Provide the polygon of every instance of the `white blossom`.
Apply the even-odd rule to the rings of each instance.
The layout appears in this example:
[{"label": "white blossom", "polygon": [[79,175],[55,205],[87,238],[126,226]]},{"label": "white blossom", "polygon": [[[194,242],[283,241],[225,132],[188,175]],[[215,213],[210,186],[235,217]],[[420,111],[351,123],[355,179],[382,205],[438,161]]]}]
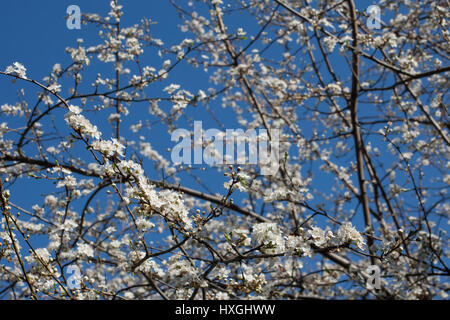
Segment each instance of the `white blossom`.
[{"label": "white blossom", "polygon": [[22,78],[27,78],[26,75],[26,69],[22,64],[18,62],[14,62],[13,65],[7,67],[5,71],[5,73],[12,74],[16,75]]},{"label": "white blossom", "polygon": [[73,129],[97,139],[99,139],[101,134],[98,130],[96,126],[92,125],[90,121],[84,117],[81,113],[81,109],[77,106],[69,105],[69,112],[65,116],[65,120],[69,126],[73,128]]},{"label": "white blossom", "polygon": [[336,233],[337,238],[342,242],[345,243],[352,243],[356,245],[359,249],[364,249],[365,243],[363,236],[352,226],[351,222],[344,222],[339,228]]},{"label": "white blossom", "polygon": [[85,243],[80,243],[77,248],[77,250],[76,250],[78,255],[83,258],[90,258],[94,257],[94,250],[89,244]]},{"label": "white blossom", "polygon": [[110,140],[97,140],[92,143],[92,148],[98,151],[99,151],[107,157],[117,156],[121,156],[125,155],[123,154],[125,147],[124,145],[120,143],[117,139],[113,138]]},{"label": "white blossom", "polygon": [[275,254],[284,252],[285,248],[285,241],[283,238],[282,233],[277,224],[273,223],[261,223],[254,225],[253,230],[251,237],[253,242],[258,246],[262,246],[261,250],[266,253],[270,253]]}]

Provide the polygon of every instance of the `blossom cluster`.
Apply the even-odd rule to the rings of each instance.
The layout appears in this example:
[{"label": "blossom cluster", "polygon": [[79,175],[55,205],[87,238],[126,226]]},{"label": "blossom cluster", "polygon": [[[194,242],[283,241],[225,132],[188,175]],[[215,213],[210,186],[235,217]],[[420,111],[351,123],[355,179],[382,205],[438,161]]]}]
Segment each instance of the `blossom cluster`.
[{"label": "blossom cluster", "polygon": [[9,66],[5,69],[5,73],[12,74],[22,78],[27,78],[26,75],[26,70],[27,70],[22,64],[18,62],[14,62],[13,65]]}]

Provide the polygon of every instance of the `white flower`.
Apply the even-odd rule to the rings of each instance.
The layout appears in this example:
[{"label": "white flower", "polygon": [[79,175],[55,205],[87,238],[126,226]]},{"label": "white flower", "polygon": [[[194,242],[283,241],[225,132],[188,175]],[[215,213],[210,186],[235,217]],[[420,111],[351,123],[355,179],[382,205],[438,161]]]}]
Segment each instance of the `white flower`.
[{"label": "white flower", "polygon": [[52,146],[51,146],[47,148],[46,151],[53,154],[56,154],[60,152],[60,150]]},{"label": "white flower", "polygon": [[92,146],[95,150],[102,152],[106,157],[117,156],[123,156],[123,151],[124,153],[125,146],[118,141],[118,140],[114,138],[110,140],[93,141]]},{"label": "white flower", "polygon": [[148,259],[136,269],[145,273],[150,273],[150,272],[159,277],[160,277],[164,276],[164,272],[162,268],[153,260],[152,259]]},{"label": "white flower", "polygon": [[51,256],[47,249],[45,248],[39,248],[35,250],[35,252],[39,258],[41,260],[46,263],[48,263],[51,257]]},{"label": "white flower", "polygon": [[285,252],[285,241],[279,228],[275,223],[260,223],[253,226],[252,238],[253,242],[258,246],[262,246],[261,251],[265,253],[269,253],[273,254]]},{"label": "white flower", "polygon": [[328,84],[327,88],[329,89],[332,94],[340,94],[342,91],[342,89],[340,85],[339,84],[331,83],[329,84]]},{"label": "white flower", "polygon": [[121,117],[119,113],[113,113],[109,115],[108,119],[107,119],[109,123],[116,122],[117,120],[121,121],[120,120]]},{"label": "white flower", "polygon": [[187,285],[191,284],[198,279],[198,271],[196,267],[191,265],[187,259],[181,260],[181,256],[177,256],[173,255],[175,256],[170,257],[168,263],[167,273],[171,278],[175,278],[179,281],[180,285]]},{"label": "white flower", "polygon": [[141,166],[137,163],[131,160],[123,160],[118,163],[117,164],[117,165],[120,169],[122,172],[126,172],[130,169],[133,173],[140,176],[143,175],[144,172]]},{"label": "white flower", "polygon": [[336,234],[337,239],[343,243],[348,243],[353,242],[359,249],[363,249],[365,245],[365,243],[364,239],[360,233],[352,226],[351,222],[344,222],[339,228]]},{"label": "white flower", "polygon": [[232,232],[239,236],[240,240],[239,241],[240,244],[244,246],[250,246],[251,242],[251,240],[248,236],[249,230],[246,228],[238,228],[240,229],[236,229]]},{"label": "white flower", "polygon": [[62,71],[61,66],[59,63],[56,63],[53,67],[53,73],[58,74]]},{"label": "white flower", "polygon": [[228,300],[230,299],[229,295],[225,292],[222,292],[220,291],[215,294],[215,298],[213,299],[218,300]]},{"label": "white flower", "polygon": [[22,78],[27,78],[26,75],[26,69],[22,64],[18,62],[14,62],[12,66],[8,66],[5,71],[6,73],[10,74],[14,74]]},{"label": "white flower", "polygon": [[242,28],[238,28],[237,33],[238,36],[245,36],[246,32],[245,31],[244,32]]},{"label": "white flower", "polygon": [[168,86],[163,89],[163,91],[165,91],[171,95],[177,90],[180,88],[180,85],[174,84],[172,84]]},{"label": "white flower", "polygon": [[77,185],[76,179],[73,176],[69,175],[65,177],[64,180],[58,182],[57,186],[56,186],[57,188],[66,187],[69,189],[75,189]]},{"label": "white flower", "polygon": [[192,230],[192,221],[188,214],[188,210],[184,202],[182,195],[176,192],[169,190],[164,190],[155,195],[160,199],[156,200],[154,195],[155,202],[151,204],[156,204],[156,207],[159,207],[160,212],[166,216],[177,221],[181,222],[186,230]]},{"label": "white flower", "polygon": [[290,235],[286,238],[286,249],[293,254],[304,255],[310,256],[310,247],[305,242],[302,237]]},{"label": "white flower", "polygon": [[69,126],[75,130],[80,131],[80,133],[87,134],[94,138],[99,139],[101,134],[98,130],[96,126],[92,125],[89,120],[84,117],[81,113],[81,109],[77,106],[69,105],[69,112],[65,116],[65,120]]},{"label": "white flower", "polygon": [[48,87],[48,90],[54,92],[58,93],[59,92],[61,91],[61,85],[57,84],[58,83],[54,83]]},{"label": "white flower", "polygon": [[450,174],[446,174],[443,179],[443,182],[449,184],[450,186]]},{"label": "white flower", "polygon": [[171,61],[169,60],[165,60],[163,64],[163,68],[166,69],[170,67],[171,65]]},{"label": "white flower", "polygon": [[19,114],[22,116],[23,115],[23,111],[21,105],[19,104],[13,105],[5,104],[0,107],[0,110],[7,115],[10,115],[15,116]]},{"label": "white flower", "polygon": [[325,231],[318,227],[312,227],[312,230],[309,230],[308,233],[312,239],[314,244],[318,247],[320,247],[324,246],[327,242]]},{"label": "white flower", "polygon": [[273,189],[274,190],[268,188],[268,189],[265,190],[264,195],[264,201],[267,202],[272,202],[278,200],[283,200],[287,198],[287,194],[290,193],[289,191],[283,188],[279,188]]},{"label": "white flower", "polygon": [[94,251],[92,247],[88,244],[84,243],[82,243],[78,245],[77,250],[77,254],[81,257],[91,257],[91,259],[94,255]]},{"label": "white flower", "polygon": [[403,155],[404,158],[408,160],[412,158],[411,157],[414,155],[410,152],[404,152]]},{"label": "white flower", "polygon": [[130,38],[126,40],[126,44],[128,48],[129,46],[128,52],[132,55],[139,55],[143,53],[143,49],[141,49],[139,41],[137,38]]},{"label": "white flower", "polygon": [[149,231],[150,230],[156,226],[146,218],[144,217],[140,217],[136,219],[136,223],[138,230],[144,232],[144,233]]},{"label": "white flower", "polygon": [[251,266],[247,265],[243,263],[242,266],[242,271],[237,277],[238,279],[243,281],[246,286],[247,287],[253,290],[257,291],[261,291],[262,287],[267,284],[267,281],[265,277],[264,273],[258,272]]},{"label": "white flower", "polygon": [[77,106],[73,105],[69,105],[69,109],[71,113],[76,114],[80,114],[81,112],[81,108]]},{"label": "white flower", "polygon": [[90,59],[87,57],[86,52],[84,47],[80,47],[76,49],[70,48],[69,51],[71,54],[71,56],[75,63],[89,65],[90,63]]},{"label": "white flower", "polygon": [[207,99],[207,96],[203,90],[199,90],[197,96],[199,101],[204,100],[206,97]]},{"label": "white flower", "polygon": [[57,204],[58,204],[58,200],[55,196],[51,195],[47,195],[45,198],[44,203],[44,205],[49,207],[52,208],[56,208]]},{"label": "white flower", "polygon": [[327,49],[330,53],[334,51],[335,46],[337,43],[337,39],[334,37],[330,37],[332,36],[324,38],[324,42],[327,48]]}]

